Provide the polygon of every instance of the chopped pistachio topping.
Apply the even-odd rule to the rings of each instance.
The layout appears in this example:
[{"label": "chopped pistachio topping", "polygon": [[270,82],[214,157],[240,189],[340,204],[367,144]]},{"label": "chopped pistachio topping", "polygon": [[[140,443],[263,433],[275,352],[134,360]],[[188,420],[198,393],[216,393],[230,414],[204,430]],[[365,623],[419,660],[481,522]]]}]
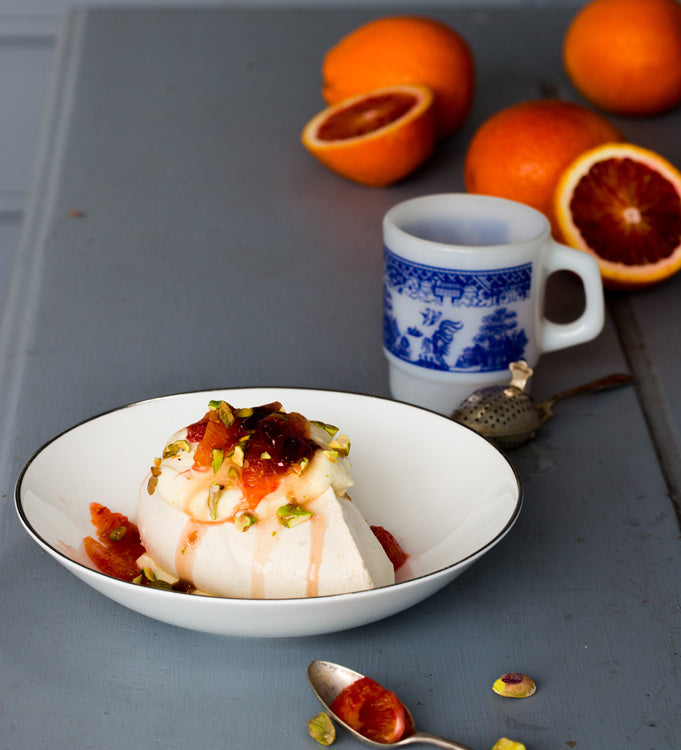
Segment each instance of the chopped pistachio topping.
[{"label": "chopped pistachio topping", "polygon": [[228,404],[222,400],[209,400],[209,408],[214,411],[218,411],[218,416],[226,427],[230,427],[234,421],[234,415]]},{"label": "chopped pistachio topping", "polygon": [[238,480],[239,478],[239,473],[237,469],[233,466],[229,466],[231,467],[228,470],[228,475],[230,479],[234,480]]},{"label": "chopped pistachio topping", "polygon": [[309,458],[308,457],[304,457],[299,461],[300,473],[302,473],[306,469],[310,462]]},{"label": "chopped pistachio topping", "polygon": [[336,735],[335,728],[329,716],[326,713],[322,712],[309,720],[307,724],[310,736],[322,745],[327,746],[331,745],[335,740]]},{"label": "chopped pistachio topping", "polygon": [[241,408],[237,410],[237,416],[240,418],[245,418],[249,417],[253,415],[253,409],[249,407],[247,408]]},{"label": "chopped pistachio topping", "polygon": [[220,404],[217,410],[220,418],[223,424],[227,427],[231,427],[235,420],[234,414],[229,406],[223,401]]},{"label": "chopped pistachio topping", "polygon": [[158,589],[173,591],[173,587],[167,582],[156,578],[151,568],[144,568],[141,573],[132,580],[132,583]]},{"label": "chopped pistachio topping", "polygon": [[222,485],[214,482],[210,485],[208,497],[208,503],[211,519],[216,521],[217,515],[217,507],[220,495],[223,489]]},{"label": "chopped pistachio topping", "polygon": [[337,451],[336,450],[332,450],[328,449],[330,450],[324,450],[323,453],[330,462],[335,463],[338,461],[339,455]]},{"label": "chopped pistachio topping", "polygon": [[212,462],[211,464],[213,472],[217,473],[224,460],[224,449],[212,449]]},{"label": "chopped pistachio topping", "polygon": [[312,512],[305,509],[300,506],[293,504],[287,504],[279,508],[277,513],[280,523],[287,528],[292,528],[300,524],[310,520],[312,516]]},{"label": "chopped pistachio topping", "polygon": [[311,423],[325,430],[330,436],[334,436],[338,431],[338,427],[319,421],[315,420],[311,420]]},{"label": "chopped pistachio topping", "polygon": [[150,588],[152,588],[169,591],[173,591],[174,590],[172,585],[166,581],[159,579],[149,582],[146,585]]},{"label": "chopped pistachio topping", "polygon": [[250,526],[254,525],[257,521],[257,517],[249,512],[243,512],[236,515],[234,519],[234,522],[237,529],[242,532],[246,531]]},{"label": "chopped pistachio topping", "polygon": [[349,454],[350,448],[350,442],[348,437],[344,435],[339,435],[338,437],[332,440],[329,444],[329,448],[330,448],[336,451],[340,454],[346,456]]},{"label": "chopped pistachio topping", "polygon": [[183,439],[182,440],[178,440],[171,443],[166,446],[163,452],[163,459],[175,456],[181,452],[189,452],[190,448],[189,442]]},{"label": "chopped pistachio topping", "polygon": [[124,526],[119,526],[112,530],[109,535],[110,540],[115,541],[121,541],[125,536],[128,529]]},{"label": "chopped pistachio topping", "polygon": [[241,467],[243,466],[244,458],[244,448],[239,444],[235,446],[235,447],[232,453],[231,458],[232,461],[236,466]]},{"label": "chopped pistachio topping", "polygon": [[269,452],[265,451],[264,451],[260,454],[260,458],[263,460],[267,460],[271,459],[271,455]]}]

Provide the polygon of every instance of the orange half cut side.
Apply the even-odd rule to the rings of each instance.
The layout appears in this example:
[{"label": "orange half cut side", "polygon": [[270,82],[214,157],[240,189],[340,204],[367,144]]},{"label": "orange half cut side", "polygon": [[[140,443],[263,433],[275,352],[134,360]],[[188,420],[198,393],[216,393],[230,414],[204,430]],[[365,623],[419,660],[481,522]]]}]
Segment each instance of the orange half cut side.
[{"label": "orange half cut side", "polygon": [[584,153],[575,159],[562,174],[554,195],[555,216],[563,239],[567,244],[592,254],[598,261],[604,284],[607,288],[633,290],[648,287],[663,281],[681,269],[681,173],[668,161],[654,152],[629,143],[612,143],[599,146]]},{"label": "orange half cut side", "polygon": [[436,133],[432,90],[422,85],[393,85],[355,96],[327,108],[311,119],[303,129],[301,138],[303,145],[327,167],[350,180],[373,187],[385,187],[399,181],[411,173],[429,157],[435,147]]}]

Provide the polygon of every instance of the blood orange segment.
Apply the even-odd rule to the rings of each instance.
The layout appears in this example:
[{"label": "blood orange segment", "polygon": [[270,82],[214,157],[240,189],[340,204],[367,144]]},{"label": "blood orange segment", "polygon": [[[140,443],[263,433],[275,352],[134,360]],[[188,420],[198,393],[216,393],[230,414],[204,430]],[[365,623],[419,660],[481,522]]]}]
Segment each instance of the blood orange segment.
[{"label": "blood orange segment", "polygon": [[85,537],[83,543],[87,554],[100,571],[106,574],[129,582],[139,574],[139,568],[136,561],[145,551],[141,543],[137,527],[122,514],[113,512],[99,503],[90,503],[91,520],[97,531],[96,537]]},{"label": "blood orange segment", "polygon": [[408,557],[397,540],[392,533],[388,531],[382,526],[371,526],[370,528],[378,540],[393,566],[395,571],[399,569],[406,561]]},{"label": "blood orange segment", "polygon": [[344,688],[331,705],[331,710],[347,724],[365,737],[379,743],[390,743],[399,741],[410,727],[409,717],[403,705],[392,691],[386,689],[369,677],[363,677]]},{"label": "blood orange segment", "polygon": [[554,209],[564,241],[597,257],[605,286],[610,288],[629,289],[644,288],[663,281],[681,269],[681,173],[668,161],[654,152],[632,144],[617,143],[599,146],[579,156],[566,170],[558,183],[554,197]]},{"label": "blood orange segment", "polygon": [[228,428],[211,412],[210,418],[205,421],[205,431],[198,445],[195,453],[194,462],[195,467],[200,468],[206,468],[211,465],[213,449],[221,448],[229,442],[230,434]]},{"label": "blood orange segment", "polygon": [[404,178],[424,162],[433,151],[436,135],[432,90],[421,85],[398,85],[377,89],[345,100],[324,110],[310,120],[303,130],[301,140],[305,147],[330,169],[356,182],[375,187],[385,187]]}]

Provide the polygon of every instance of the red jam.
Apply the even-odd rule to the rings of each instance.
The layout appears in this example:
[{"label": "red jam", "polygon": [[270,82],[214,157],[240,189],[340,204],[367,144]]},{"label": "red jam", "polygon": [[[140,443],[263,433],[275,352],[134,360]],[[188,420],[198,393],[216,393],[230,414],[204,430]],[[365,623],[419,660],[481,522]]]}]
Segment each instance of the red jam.
[{"label": "red jam", "polygon": [[284,475],[305,459],[311,459],[318,447],[310,437],[310,422],[297,412],[285,413],[279,401],[249,409],[235,409],[227,405],[233,419],[228,426],[217,408],[209,410],[200,421],[187,427],[187,437],[190,442],[198,442],[194,458],[194,468],[207,469],[213,464],[213,450],[222,450],[226,456],[240,444],[243,448],[244,454],[241,472],[241,485],[249,505],[253,507],[266,495],[275,490]]}]

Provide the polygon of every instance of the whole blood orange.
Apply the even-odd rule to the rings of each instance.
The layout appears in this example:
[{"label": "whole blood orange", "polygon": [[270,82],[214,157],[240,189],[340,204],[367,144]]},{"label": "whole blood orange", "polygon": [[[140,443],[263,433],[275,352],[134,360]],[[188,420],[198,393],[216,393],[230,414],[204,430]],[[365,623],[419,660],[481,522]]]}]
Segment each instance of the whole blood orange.
[{"label": "whole blood orange", "polygon": [[523,102],[501,110],[484,122],[473,135],[466,154],[464,172],[465,185],[468,192],[491,195],[518,201],[538,209],[550,219],[555,230],[555,224],[552,212],[552,197],[557,182],[565,168],[580,153],[602,143],[623,140],[620,131],[601,115],[581,105],[557,100],[543,99]]},{"label": "whole blood orange", "polygon": [[588,100],[604,110],[627,115],[649,115],[665,111],[681,101],[681,4],[675,0],[594,0],[579,11],[568,28],[563,43],[563,58],[565,69],[577,90]]},{"label": "whole blood orange", "polygon": [[380,87],[396,84],[421,84],[429,87],[434,91],[436,116],[439,135],[451,134],[463,124],[471,108],[474,90],[474,57],[465,39],[448,25],[433,19],[416,16],[393,16],[373,20],[352,31],[327,52],[322,65],[323,85],[322,94],[327,103],[333,104],[355,95]]},{"label": "whole blood orange", "polygon": [[594,255],[598,260],[605,287],[622,289],[639,289],[659,283],[681,269],[681,173],[663,157],[649,150],[630,144],[619,143],[599,146],[581,155],[568,167],[557,185],[554,199],[556,216],[563,239],[566,243]]},{"label": "whole blood orange", "polygon": [[324,110],[310,120],[303,130],[301,139],[306,148],[330,169],[356,182],[375,187],[384,187],[400,180],[408,175],[426,160],[434,148],[436,131],[432,91],[425,86],[398,85],[382,88],[347,99]]}]

